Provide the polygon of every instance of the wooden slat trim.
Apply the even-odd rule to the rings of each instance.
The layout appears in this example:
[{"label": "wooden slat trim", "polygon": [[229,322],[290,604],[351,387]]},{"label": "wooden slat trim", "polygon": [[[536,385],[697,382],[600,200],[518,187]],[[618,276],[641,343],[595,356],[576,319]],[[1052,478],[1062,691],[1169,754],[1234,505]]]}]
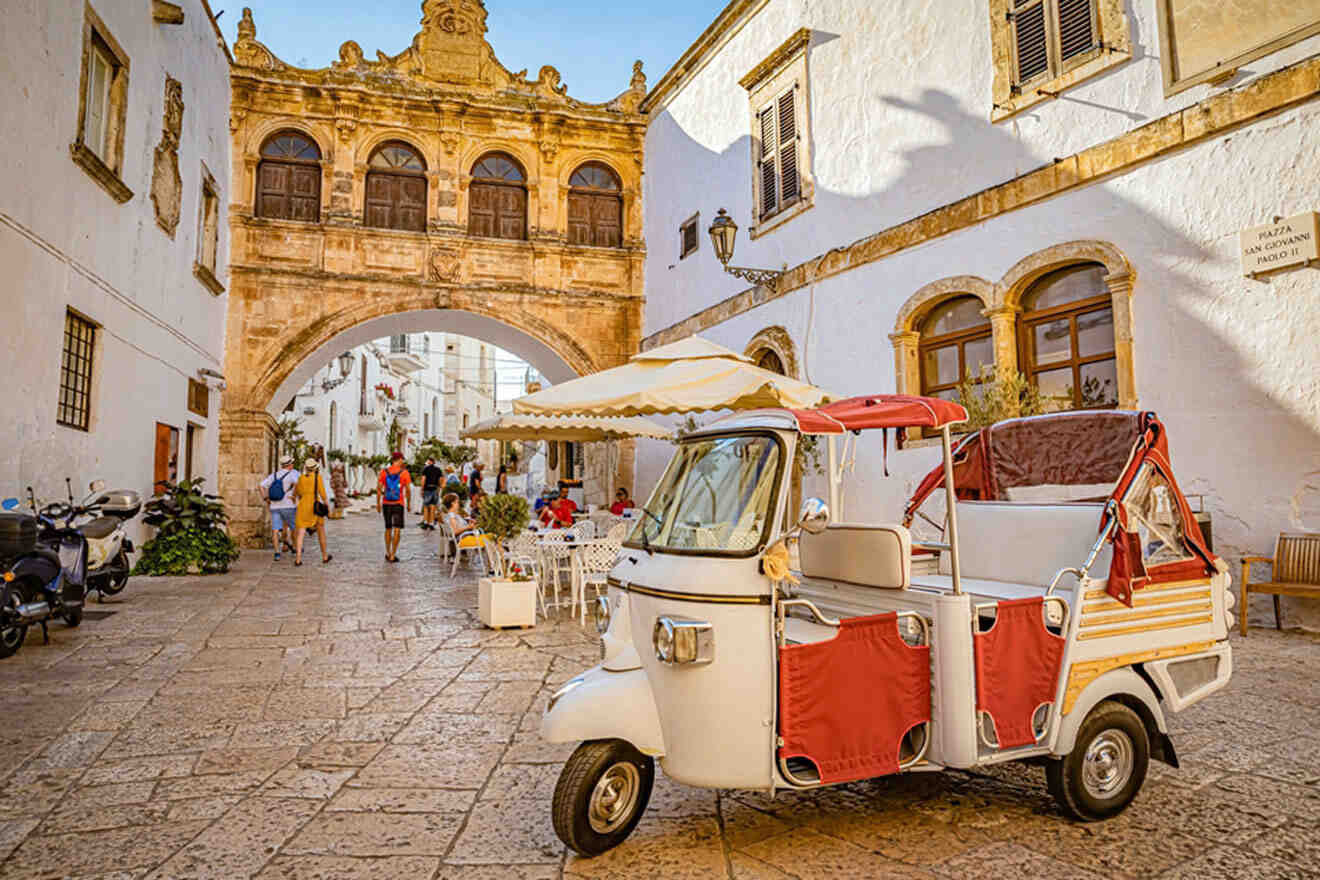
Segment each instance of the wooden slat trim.
[{"label": "wooden slat trim", "polygon": [[1130,626],[1084,632],[1078,635],[1078,641],[1083,640],[1156,631],[1178,627],[1199,625],[1213,622],[1213,613],[1191,618],[1182,618],[1161,623],[1146,623]]},{"label": "wooden slat trim", "polygon": [[1095,615],[1083,615],[1080,624],[1080,629],[1085,630],[1117,623],[1130,623],[1203,611],[1211,611],[1214,606],[1209,596],[1198,596],[1186,602],[1194,602],[1194,604],[1185,604],[1181,601],[1168,607],[1149,611],[1132,611]]},{"label": "wooden slat trim", "polygon": [[[1209,586],[1212,581],[1208,578],[1195,579],[1160,583],[1138,588],[1136,595],[1140,597],[1162,592],[1196,586]],[[1102,599],[1109,595],[1105,589],[1087,590],[1084,595],[1084,600]]]},{"label": "wooden slat trim", "polygon": [[1095,614],[1112,611],[1132,611],[1136,609],[1162,605],[1202,598],[1207,599],[1211,598],[1211,592],[1205,588],[1191,588],[1175,592],[1164,592],[1158,595],[1144,596],[1140,595],[1134,600],[1131,608],[1115,600],[1100,602],[1087,603],[1082,610],[1083,615]]},{"label": "wooden slat trim", "polygon": [[1124,666],[1204,652],[1213,647],[1215,643],[1211,641],[1202,641],[1187,644],[1122,655],[1072,664],[1065,693],[1062,712],[1065,716],[1071,711],[1078,697],[1087,685],[1106,672]]},{"label": "wooden slat trim", "polygon": [[1300,597],[1320,598],[1320,586],[1265,582],[1263,583],[1252,583],[1245,585],[1247,592]]}]

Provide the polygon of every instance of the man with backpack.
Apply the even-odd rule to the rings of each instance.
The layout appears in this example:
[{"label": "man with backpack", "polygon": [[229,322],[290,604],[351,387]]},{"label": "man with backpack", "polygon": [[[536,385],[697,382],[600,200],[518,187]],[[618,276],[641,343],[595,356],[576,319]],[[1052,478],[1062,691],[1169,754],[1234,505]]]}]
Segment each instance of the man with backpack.
[{"label": "man with backpack", "polygon": [[390,465],[381,472],[378,482],[377,508],[383,515],[385,527],[386,562],[398,562],[397,551],[404,523],[405,504],[407,509],[411,509],[411,476],[404,464],[404,456],[400,451],[392,452]]},{"label": "man with backpack", "polygon": [[280,469],[266,476],[260,484],[260,488],[263,498],[269,505],[274,546],[274,559],[278,561],[281,557],[281,542],[292,550],[290,541],[295,533],[297,504],[296,489],[300,476],[299,472],[293,467],[294,462],[292,457],[285,455],[280,462]]}]

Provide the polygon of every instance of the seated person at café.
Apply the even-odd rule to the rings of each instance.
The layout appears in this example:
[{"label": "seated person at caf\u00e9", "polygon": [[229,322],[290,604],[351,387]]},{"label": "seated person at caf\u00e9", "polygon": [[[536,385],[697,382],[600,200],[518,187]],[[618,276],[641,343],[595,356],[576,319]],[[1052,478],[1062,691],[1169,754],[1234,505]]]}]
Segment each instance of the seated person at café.
[{"label": "seated person at caf\u00e9", "polygon": [[544,489],[540,495],[535,500],[533,506],[533,513],[539,515],[544,508],[549,505],[556,495],[551,489]]},{"label": "seated person at caf\u00e9", "polygon": [[553,528],[562,528],[571,527],[574,523],[573,513],[577,510],[577,504],[570,498],[564,495],[557,497],[549,504],[543,508],[540,517],[542,523]]},{"label": "seated person at caf\u00e9", "polygon": [[622,515],[625,510],[633,508],[635,506],[626,488],[621,487],[616,490],[616,498],[614,502],[610,507],[610,512],[616,516]]},{"label": "seated person at caf\u00e9", "polygon": [[442,500],[443,514],[461,548],[475,546],[487,537],[479,533],[476,522],[464,516],[459,508],[459,496],[453,492],[444,494]]}]

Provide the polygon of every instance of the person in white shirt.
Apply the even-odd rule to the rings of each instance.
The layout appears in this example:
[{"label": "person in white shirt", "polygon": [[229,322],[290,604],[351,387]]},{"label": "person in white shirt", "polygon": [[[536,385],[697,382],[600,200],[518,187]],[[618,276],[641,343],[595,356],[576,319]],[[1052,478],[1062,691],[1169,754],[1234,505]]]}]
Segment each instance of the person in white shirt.
[{"label": "person in white shirt", "polygon": [[291,543],[296,525],[297,495],[296,491],[300,474],[293,466],[294,462],[292,457],[286,456],[280,460],[280,469],[266,476],[260,484],[262,496],[270,508],[274,548],[274,560],[281,560],[281,542],[292,549]]}]

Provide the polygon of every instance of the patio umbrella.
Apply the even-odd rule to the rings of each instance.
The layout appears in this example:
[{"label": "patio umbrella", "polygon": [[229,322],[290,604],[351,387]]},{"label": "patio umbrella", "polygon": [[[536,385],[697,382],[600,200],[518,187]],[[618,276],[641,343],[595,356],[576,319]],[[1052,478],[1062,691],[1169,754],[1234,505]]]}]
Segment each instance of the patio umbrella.
[{"label": "patio umbrella", "polygon": [[809,384],[757,367],[746,357],[694,335],[685,339],[635,355],[626,364],[562,383],[513,401],[515,413],[540,414],[583,414],[597,416],[632,416],[730,409],[738,410],[765,407],[811,408],[835,399],[830,394]]},{"label": "patio umbrella", "polygon": [[538,440],[576,442],[596,442],[632,437],[644,437],[669,440],[672,432],[643,418],[615,418],[577,415],[553,416],[506,413],[481,422],[460,432],[462,439],[486,439],[506,441],[523,440]]}]

